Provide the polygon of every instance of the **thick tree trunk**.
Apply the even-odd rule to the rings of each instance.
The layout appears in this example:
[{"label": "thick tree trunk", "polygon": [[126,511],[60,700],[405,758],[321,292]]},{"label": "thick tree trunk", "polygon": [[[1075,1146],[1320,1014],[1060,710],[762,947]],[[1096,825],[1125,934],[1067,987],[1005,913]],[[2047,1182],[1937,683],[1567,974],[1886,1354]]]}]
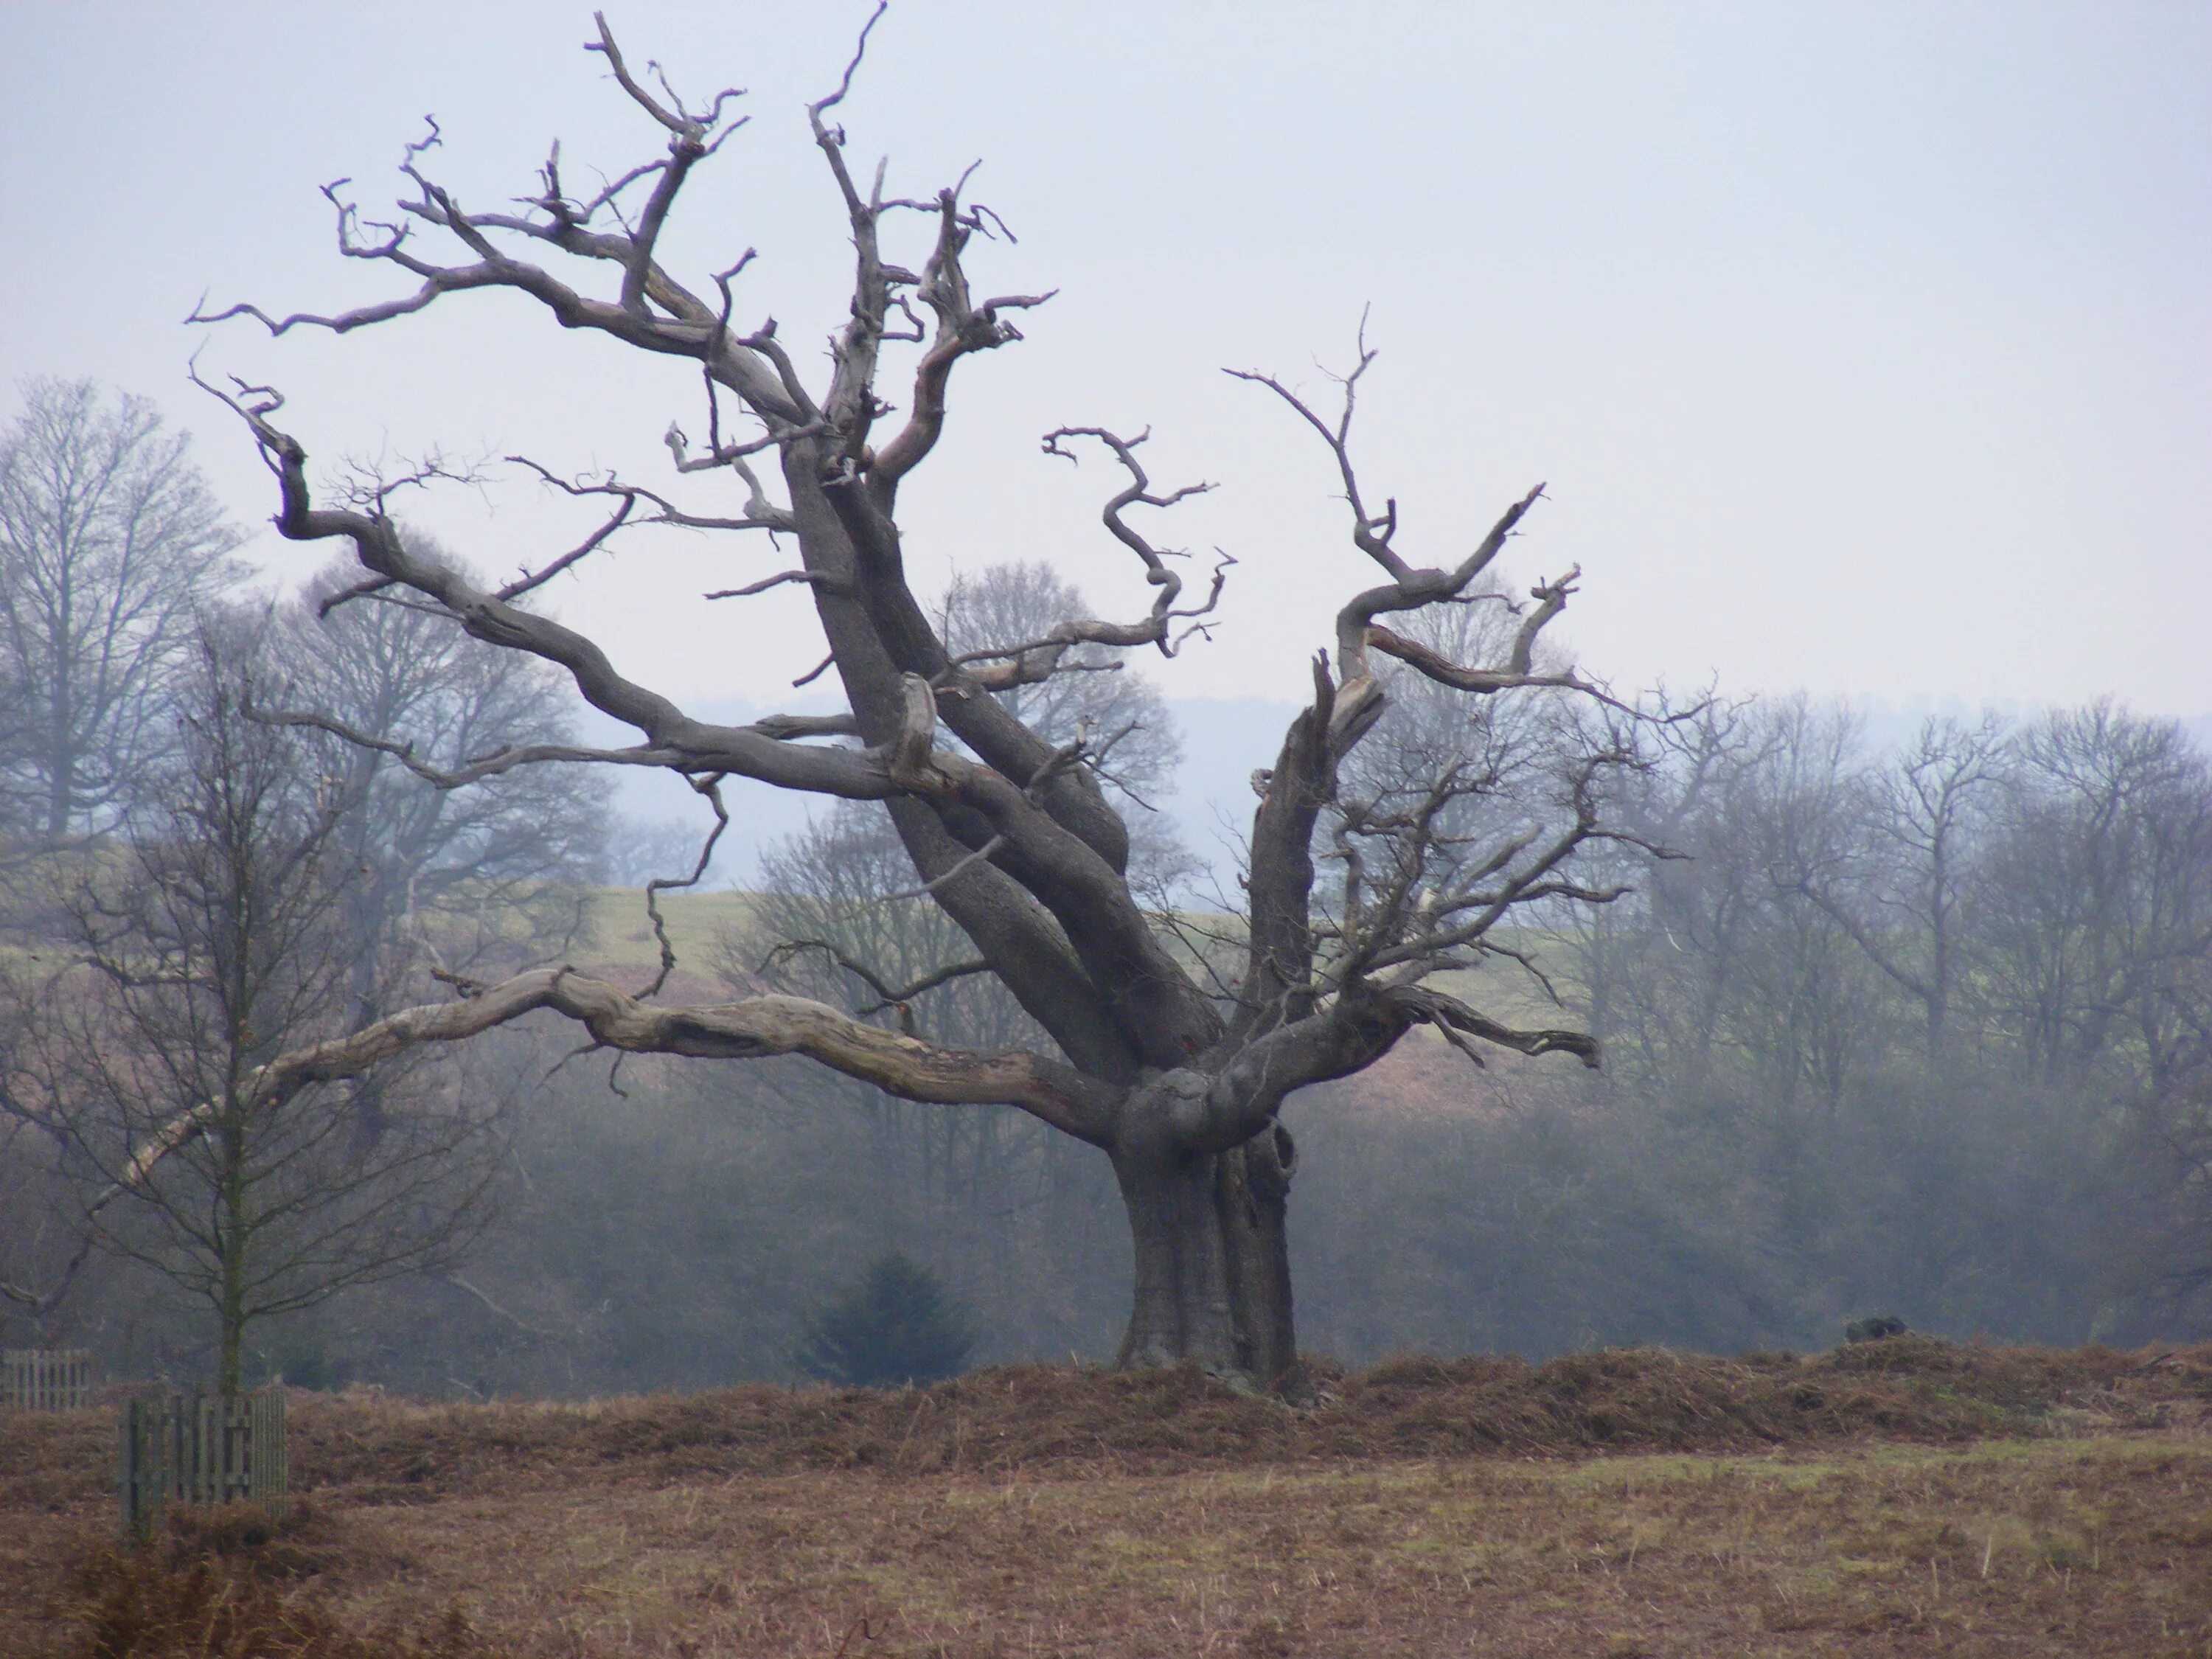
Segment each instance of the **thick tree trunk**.
[{"label": "thick tree trunk", "polygon": [[1289,1133],[1277,1126],[1224,1154],[1194,1152],[1170,1143],[1123,1143],[1112,1153],[1131,1228],[1135,1273],[1131,1318],[1117,1360],[1123,1366],[1165,1365],[1194,1359],[1208,1370],[1295,1398],[1305,1393],[1305,1379],[1298,1364],[1286,1235],[1286,1203],[1295,1154]]},{"label": "thick tree trunk", "polygon": [[1302,1401],[1311,1390],[1298,1358],[1287,1234],[1287,1200],[1296,1161],[1296,1147],[1288,1130],[1275,1123],[1268,1130],[1217,1160],[1216,1207],[1227,1245],[1231,1303],[1239,1337],[1241,1362],[1247,1372],[1273,1392]]}]

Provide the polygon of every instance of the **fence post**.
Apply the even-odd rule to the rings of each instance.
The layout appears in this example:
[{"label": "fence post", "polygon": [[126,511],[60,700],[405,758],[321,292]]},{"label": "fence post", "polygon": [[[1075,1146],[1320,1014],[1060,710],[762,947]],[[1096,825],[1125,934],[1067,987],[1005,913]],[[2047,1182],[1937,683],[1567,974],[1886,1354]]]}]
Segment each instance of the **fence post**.
[{"label": "fence post", "polygon": [[140,1401],[133,1398],[122,1401],[118,1415],[118,1491],[122,1530],[127,1537],[140,1530],[142,1477],[141,1466]]},{"label": "fence post", "polygon": [[289,1491],[289,1461],[286,1440],[286,1396],[279,1388],[251,1397],[250,1405],[249,1451],[252,1500],[276,1512]]},{"label": "fence post", "polygon": [[0,1351],[0,1406],[37,1410],[76,1410],[89,1407],[91,1353],[83,1350],[28,1350]]},{"label": "fence post", "polygon": [[122,1528],[125,1534],[148,1535],[156,1528],[171,1504],[211,1504],[236,1501],[253,1502],[276,1518],[283,1513],[289,1487],[285,1398],[280,1388],[255,1394],[228,1396],[198,1391],[125,1400],[118,1414],[118,1492]]}]

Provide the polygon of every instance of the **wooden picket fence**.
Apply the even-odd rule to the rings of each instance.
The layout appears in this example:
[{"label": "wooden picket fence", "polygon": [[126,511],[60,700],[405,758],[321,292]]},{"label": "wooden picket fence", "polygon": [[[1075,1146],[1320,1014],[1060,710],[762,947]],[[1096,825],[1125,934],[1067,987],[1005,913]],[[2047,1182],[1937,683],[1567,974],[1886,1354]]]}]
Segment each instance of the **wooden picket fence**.
[{"label": "wooden picket fence", "polygon": [[118,1493],[124,1532],[144,1534],[157,1527],[169,1505],[251,1502],[275,1516],[282,1513],[288,1486],[284,1394],[279,1388],[247,1395],[223,1395],[200,1392],[126,1399],[118,1413]]},{"label": "wooden picket fence", "polygon": [[16,1409],[64,1411],[87,1409],[90,1407],[92,1356],[87,1350],[0,1350],[0,1407]]}]

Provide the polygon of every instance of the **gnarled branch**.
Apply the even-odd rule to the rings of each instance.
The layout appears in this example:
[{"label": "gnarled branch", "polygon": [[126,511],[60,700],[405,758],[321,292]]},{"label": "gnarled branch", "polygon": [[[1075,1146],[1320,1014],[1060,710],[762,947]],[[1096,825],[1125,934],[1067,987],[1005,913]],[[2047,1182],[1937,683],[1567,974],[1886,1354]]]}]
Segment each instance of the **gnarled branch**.
[{"label": "gnarled branch", "polygon": [[600,1046],[630,1053],[745,1060],[799,1053],[902,1098],[926,1103],[1014,1105],[1080,1139],[1100,1139],[1116,1093],[1058,1062],[1021,1050],[976,1052],[943,1048],[876,1026],[810,999],[767,994],[723,1004],[669,1006],[647,1003],[603,981],[560,968],[527,971],[453,1002],[411,1006],[352,1034],[278,1056],[253,1076],[252,1088],[262,1097],[281,1097],[309,1085],[349,1078],[416,1046],[463,1040],[539,1010],[550,1010],[583,1026]]},{"label": "gnarled branch", "polygon": [[[1212,488],[1207,483],[1185,486],[1164,495],[1152,494],[1147,476],[1133,452],[1150,436],[1148,432],[1127,440],[1102,428],[1070,426],[1046,434],[1043,451],[1075,462],[1073,452],[1063,447],[1064,440],[1092,437],[1110,449],[1131,476],[1131,483],[1106,503],[1101,516],[1110,533],[1137,554],[1146,568],[1146,580],[1158,589],[1146,617],[1138,623],[1122,623],[1075,618],[1056,624],[1041,639],[970,651],[950,659],[949,668],[963,671],[975,685],[994,691],[1044,682],[1062,670],[1066,651],[1079,644],[1092,644],[1123,649],[1153,645],[1165,656],[1174,657],[1182,642],[1218,605],[1233,557],[1221,554],[1206,600],[1195,606],[1177,608],[1183,580],[1165,562],[1181,553],[1156,548],[1125,521],[1123,511],[1135,503],[1165,507]],[[1171,625],[1178,620],[1192,622],[1192,628],[1176,633]],[[1089,668],[1097,665],[1076,662],[1067,667]],[[996,666],[980,670],[973,665],[984,662]]]}]

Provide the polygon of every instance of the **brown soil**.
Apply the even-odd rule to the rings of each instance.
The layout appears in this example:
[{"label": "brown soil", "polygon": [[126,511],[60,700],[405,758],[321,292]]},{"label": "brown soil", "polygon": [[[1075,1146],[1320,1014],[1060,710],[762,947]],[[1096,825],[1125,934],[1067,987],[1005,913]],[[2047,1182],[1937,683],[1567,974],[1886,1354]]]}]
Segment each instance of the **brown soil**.
[{"label": "brown soil", "polygon": [[1168,1654],[2206,1653],[2212,1620],[2212,1347],[2130,1354],[1960,1346],[1904,1337],[1808,1358],[1608,1352],[1550,1362],[1402,1359],[1355,1376],[1328,1376],[1321,1404],[1297,1411],[1183,1371],[1127,1376],[1027,1366],[985,1372],[923,1392],[746,1389],[588,1405],[425,1406],[373,1398],[295,1396],[291,1466],[307,1515],[282,1528],[225,1516],[135,1553],[110,1547],[109,1414],[0,1419],[0,1654],[256,1657],[534,1654]]}]

